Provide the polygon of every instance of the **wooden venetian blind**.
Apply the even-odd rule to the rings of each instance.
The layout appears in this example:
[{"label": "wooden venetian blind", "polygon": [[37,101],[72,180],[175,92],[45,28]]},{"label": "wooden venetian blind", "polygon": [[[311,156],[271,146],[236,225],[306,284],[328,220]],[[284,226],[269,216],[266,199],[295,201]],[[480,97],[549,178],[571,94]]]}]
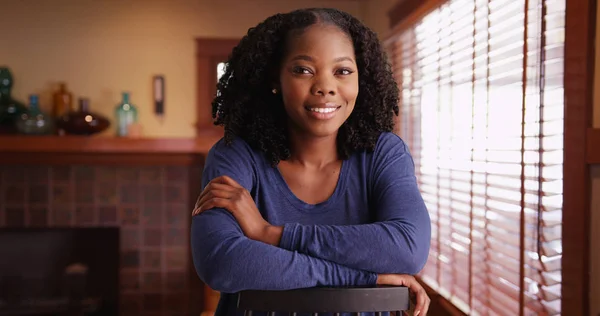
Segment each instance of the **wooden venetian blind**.
[{"label": "wooden venetian blind", "polygon": [[565,0],[451,0],[427,15],[415,25],[396,34],[386,42],[401,93],[398,133],[409,145],[415,161],[417,176],[432,219],[432,245],[429,260],[421,275],[423,280],[465,312],[474,315],[556,315],[561,313],[561,243],[564,86],[563,75]]}]

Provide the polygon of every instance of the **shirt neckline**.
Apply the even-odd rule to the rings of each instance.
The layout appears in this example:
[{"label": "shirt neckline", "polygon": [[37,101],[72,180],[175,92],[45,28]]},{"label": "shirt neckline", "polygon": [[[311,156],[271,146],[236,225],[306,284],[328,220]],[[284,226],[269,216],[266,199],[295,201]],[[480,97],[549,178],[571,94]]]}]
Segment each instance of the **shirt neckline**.
[{"label": "shirt neckline", "polygon": [[330,197],[324,201],[316,204],[310,204],[305,202],[296,196],[289,187],[280,171],[278,166],[273,167],[273,174],[279,190],[286,198],[292,206],[293,205],[297,210],[308,212],[316,212],[318,213],[327,211],[331,205],[335,204],[339,197],[345,189],[348,165],[349,167],[349,160],[342,160],[342,164],[336,185],[334,191]]}]

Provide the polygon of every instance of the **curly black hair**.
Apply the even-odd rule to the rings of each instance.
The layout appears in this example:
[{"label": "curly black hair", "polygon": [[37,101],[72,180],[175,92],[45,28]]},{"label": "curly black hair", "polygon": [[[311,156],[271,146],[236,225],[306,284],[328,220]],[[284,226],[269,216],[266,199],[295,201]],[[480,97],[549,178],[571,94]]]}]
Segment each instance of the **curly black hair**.
[{"label": "curly black hair", "polygon": [[236,136],[244,140],[252,147],[262,151],[273,166],[290,157],[290,148],[288,138],[287,117],[281,96],[271,93],[274,83],[278,82],[279,69],[285,55],[287,44],[294,32],[301,31],[312,25],[319,23],[335,25],[349,36],[353,42],[359,77],[359,91],[353,112],[339,130],[337,138],[337,150],[340,157],[345,160],[353,152],[361,150],[373,151],[381,133],[393,131],[393,114],[398,115],[398,87],[393,78],[391,68],[377,35],[357,19],[349,14],[335,9],[323,8],[308,8],[272,16],[249,30],[232,52],[226,64],[224,72],[217,85],[217,92],[212,104],[212,115],[215,120],[213,124],[224,126],[226,143],[230,144]]}]

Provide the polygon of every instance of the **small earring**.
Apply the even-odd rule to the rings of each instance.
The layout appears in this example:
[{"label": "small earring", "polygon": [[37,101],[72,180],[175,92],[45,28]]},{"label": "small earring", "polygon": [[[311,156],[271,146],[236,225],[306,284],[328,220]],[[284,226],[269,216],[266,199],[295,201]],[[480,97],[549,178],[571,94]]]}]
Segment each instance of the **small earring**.
[{"label": "small earring", "polygon": [[277,89],[273,88],[275,89],[272,89],[272,93],[275,94],[277,94]]}]

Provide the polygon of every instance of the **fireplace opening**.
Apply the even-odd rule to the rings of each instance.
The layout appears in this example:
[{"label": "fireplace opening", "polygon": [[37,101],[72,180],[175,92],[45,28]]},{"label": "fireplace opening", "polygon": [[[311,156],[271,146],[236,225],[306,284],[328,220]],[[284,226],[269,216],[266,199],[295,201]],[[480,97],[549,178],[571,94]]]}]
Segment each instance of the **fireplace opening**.
[{"label": "fireplace opening", "polygon": [[0,315],[118,315],[119,269],[119,227],[62,228],[50,228],[0,228]]}]

